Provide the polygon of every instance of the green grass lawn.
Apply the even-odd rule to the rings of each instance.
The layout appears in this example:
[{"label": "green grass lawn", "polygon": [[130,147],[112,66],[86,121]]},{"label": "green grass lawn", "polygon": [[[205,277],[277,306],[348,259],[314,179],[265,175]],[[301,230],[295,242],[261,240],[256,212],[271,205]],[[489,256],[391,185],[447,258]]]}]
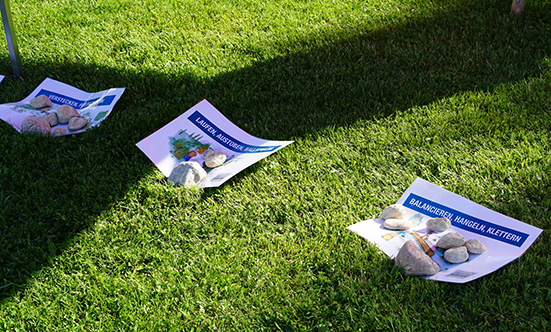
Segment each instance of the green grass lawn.
[{"label": "green grass lawn", "polygon": [[[0,330],[13,331],[387,331],[441,330],[446,331],[542,331],[551,329],[551,137],[551,1],[529,0],[521,17],[510,16],[510,0],[333,1],[189,0],[12,0],[11,4],[24,71],[23,79],[14,79],[4,38],[0,38],[0,73],[7,76],[0,85],[0,103],[20,101],[48,76],[91,93],[119,86],[127,89],[108,118],[99,127],[74,136],[55,138],[19,134],[8,123],[0,122]],[[377,216],[384,207],[395,202],[418,176],[485,206],[545,230],[526,254],[496,272],[466,284],[450,284],[402,276],[387,256],[345,228],[359,221]],[[135,144],[205,98],[237,125],[256,137],[296,142],[243,171],[219,188],[187,189],[172,186]]]}]

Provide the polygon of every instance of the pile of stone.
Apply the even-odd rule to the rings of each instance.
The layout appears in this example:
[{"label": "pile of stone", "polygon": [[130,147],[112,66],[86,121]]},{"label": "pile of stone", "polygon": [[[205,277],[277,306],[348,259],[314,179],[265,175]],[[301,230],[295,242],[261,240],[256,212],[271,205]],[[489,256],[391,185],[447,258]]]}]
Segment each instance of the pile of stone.
[{"label": "pile of stone", "polygon": [[383,226],[387,229],[394,230],[405,230],[410,228],[413,226],[411,221],[404,219],[406,212],[404,207],[400,204],[394,204],[385,208],[382,212],[380,217],[384,220]]},{"label": "pile of stone", "polygon": [[471,239],[467,241],[465,239],[462,235],[456,232],[450,232],[438,240],[436,246],[444,250],[444,259],[450,263],[462,263],[468,260],[470,254],[481,254],[486,251],[486,247],[479,240],[475,239]]},{"label": "pile of stone", "polygon": [[[29,116],[24,119],[21,126],[21,132],[33,132],[45,135],[62,136],[66,134],[68,129],[70,131],[75,131],[84,128],[88,121],[80,115],[76,109],[69,105],[62,105],[57,108],[56,112],[46,114],[44,117],[34,116]],[[45,95],[40,95],[30,100],[30,106],[36,109],[43,109],[48,107],[52,107],[53,104],[49,98]],[[67,128],[61,127],[51,129],[59,124],[67,124]]]},{"label": "pile of stone", "polygon": [[[175,185],[184,186],[193,186],[197,185],[207,177],[207,173],[198,162],[192,161],[185,161],[180,163],[172,170],[168,180]],[[223,152],[215,150],[210,150],[206,152],[204,157],[206,167],[213,168],[221,166],[226,161],[227,157]]]},{"label": "pile of stone", "polygon": [[[397,255],[395,261],[395,265],[401,269],[405,275],[429,276],[438,273],[440,269],[439,265],[433,261],[431,257],[411,240],[409,240],[402,246]],[[456,232],[450,232],[440,238],[436,245],[439,248],[444,251],[444,259],[450,263],[462,263],[468,260],[470,254],[480,254],[485,252],[486,248],[479,240],[473,239],[466,241],[462,235]],[[389,206],[383,210],[380,217],[384,220],[383,226],[388,229],[397,230],[406,230],[412,227],[412,223],[408,220],[404,219],[406,212],[404,207],[400,204],[395,204]],[[448,230],[451,226],[451,221],[447,218],[433,218],[427,221],[426,226],[427,230],[434,232],[443,232]]]}]

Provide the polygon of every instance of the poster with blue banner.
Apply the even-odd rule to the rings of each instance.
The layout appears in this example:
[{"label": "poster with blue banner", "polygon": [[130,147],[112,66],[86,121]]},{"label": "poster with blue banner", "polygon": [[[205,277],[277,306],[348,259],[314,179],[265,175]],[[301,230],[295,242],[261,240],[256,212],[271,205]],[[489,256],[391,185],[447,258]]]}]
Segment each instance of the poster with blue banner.
[{"label": "poster with blue banner", "polygon": [[[388,256],[394,259],[402,247],[407,241],[411,240],[421,249],[427,253],[440,269],[436,274],[424,277],[428,279],[454,283],[466,283],[493,272],[523,255],[541,233],[540,229],[487,208],[418,177],[403,194],[396,203],[404,207],[406,213],[402,220],[407,220],[412,227],[402,230],[392,230],[384,227],[385,220],[378,218],[362,221],[352,225],[346,228],[374,244]],[[446,259],[445,250],[436,245],[441,238],[453,232],[461,234],[465,240],[477,240],[485,246],[486,250],[478,254],[469,253],[466,261],[459,263],[452,263]],[[447,218],[452,226],[444,231],[432,231],[427,228],[427,221],[434,218]]]},{"label": "poster with blue banner", "polygon": [[[91,93],[80,90],[70,85],[52,79],[46,78],[33,92],[24,99],[18,102],[9,103],[0,105],[0,119],[8,123],[19,132],[25,131],[23,124],[26,118],[33,118],[48,119],[44,134],[50,134],[54,136],[64,136],[83,132],[100,124],[111,112],[126,88],[113,88],[97,92]],[[74,109],[72,118],[78,118],[81,126],[77,127],[71,126],[70,119],[66,122],[58,119],[60,107]],[[40,104],[34,103],[36,99],[40,99]]]},{"label": "poster with blue banner", "polygon": [[[272,141],[254,137],[235,125],[205,99],[163,127],[139,142],[136,145],[157,167],[165,176],[169,177],[173,169],[181,162],[197,162],[207,173],[207,177],[197,185],[202,188],[219,186],[241,171],[253,164],[294,142],[292,141]],[[205,157],[211,151],[222,152],[226,158],[222,165],[215,167],[208,167],[205,161]]]}]

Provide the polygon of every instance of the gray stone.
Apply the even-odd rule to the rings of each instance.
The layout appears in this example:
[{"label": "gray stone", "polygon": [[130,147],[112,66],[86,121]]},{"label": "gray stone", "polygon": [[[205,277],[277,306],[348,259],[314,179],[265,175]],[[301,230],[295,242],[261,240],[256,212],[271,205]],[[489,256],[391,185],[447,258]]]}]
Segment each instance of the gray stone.
[{"label": "gray stone", "polygon": [[21,125],[21,132],[30,132],[39,133],[45,135],[50,135],[51,131],[50,123],[46,119],[34,116],[27,116],[23,121]]},{"label": "gray stone", "polygon": [[479,240],[475,239],[471,239],[467,241],[466,241],[464,245],[467,249],[468,252],[472,254],[480,254],[485,253],[486,249],[485,245],[480,242]]},{"label": "gray stone", "polygon": [[405,207],[404,207],[400,204],[394,204],[387,207],[383,210],[381,214],[381,218],[386,220],[391,218],[394,219],[403,219],[405,216]]},{"label": "gray stone", "polygon": [[451,248],[445,251],[444,254],[444,259],[451,263],[461,263],[466,261],[469,257],[469,255],[466,247],[462,246],[461,247],[457,247]]},{"label": "gray stone", "polygon": [[464,246],[462,245],[466,242],[465,241],[464,237],[460,234],[456,232],[450,232],[439,239],[436,245],[440,248],[444,249],[448,249],[450,248]]},{"label": "gray stone", "polygon": [[69,105],[60,105],[62,106],[58,107],[57,112],[58,120],[60,124],[67,124],[70,120],[71,118],[80,116],[80,115],[76,109]]},{"label": "gray stone", "polygon": [[57,115],[56,113],[49,113],[43,118],[45,119],[49,122],[51,127],[56,126],[58,124],[58,120]]},{"label": "gray stone", "polygon": [[206,171],[198,163],[193,161],[187,162],[182,162],[175,167],[172,171],[168,179],[171,182],[177,185],[183,186],[190,185],[196,185],[200,183],[207,175]]},{"label": "gray stone", "polygon": [[204,157],[205,163],[206,166],[212,168],[217,167],[221,165],[225,162],[227,158],[225,154],[223,152],[215,150],[210,150],[205,153]]},{"label": "gray stone", "polygon": [[403,230],[411,228],[413,225],[411,221],[403,219],[399,219],[389,218],[391,219],[386,219],[383,224],[383,225],[386,229],[395,230]]},{"label": "gray stone", "polygon": [[68,126],[68,130],[73,131],[78,130],[86,126],[87,122],[88,121],[84,118],[80,117],[72,117],[69,121]]},{"label": "gray stone", "polygon": [[50,99],[45,95],[40,95],[30,100],[30,106],[34,108],[52,107],[52,103]]},{"label": "gray stone", "polygon": [[405,275],[433,275],[439,272],[440,268],[438,264],[436,263],[422,250],[411,240],[408,240],[402,247],[398,253],[395,260],[395,265],[401,267]]},{"label": "gray stone", "polygon": [[56,137],[60,136],[64,136],[66,134],[67,130],[66,128],[60,127],[56,127],[58,128],[54,128],[52,132],[52,136]]},{"label": "gray stone", "polygon": [[451,225],[451,221],[447,218],[433,218],[429,220],[428,220],[426,224],[426,226],[427,230],[440,232],[447,230]]}]

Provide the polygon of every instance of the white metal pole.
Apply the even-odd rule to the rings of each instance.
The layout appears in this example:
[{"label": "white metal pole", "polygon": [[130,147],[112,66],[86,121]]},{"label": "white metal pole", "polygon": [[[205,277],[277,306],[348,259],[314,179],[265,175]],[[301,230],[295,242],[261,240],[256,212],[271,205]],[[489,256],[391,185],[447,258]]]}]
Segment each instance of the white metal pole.
[{"label": "white metal pole", "polygon": [[9,52],[13,70],[15,76],[20,77],[22,73],[21,59],[20,58],[16,38],[14,26],[12,21],[11,12],[9,4],[9,0],[0,0],[0,9]]}]

